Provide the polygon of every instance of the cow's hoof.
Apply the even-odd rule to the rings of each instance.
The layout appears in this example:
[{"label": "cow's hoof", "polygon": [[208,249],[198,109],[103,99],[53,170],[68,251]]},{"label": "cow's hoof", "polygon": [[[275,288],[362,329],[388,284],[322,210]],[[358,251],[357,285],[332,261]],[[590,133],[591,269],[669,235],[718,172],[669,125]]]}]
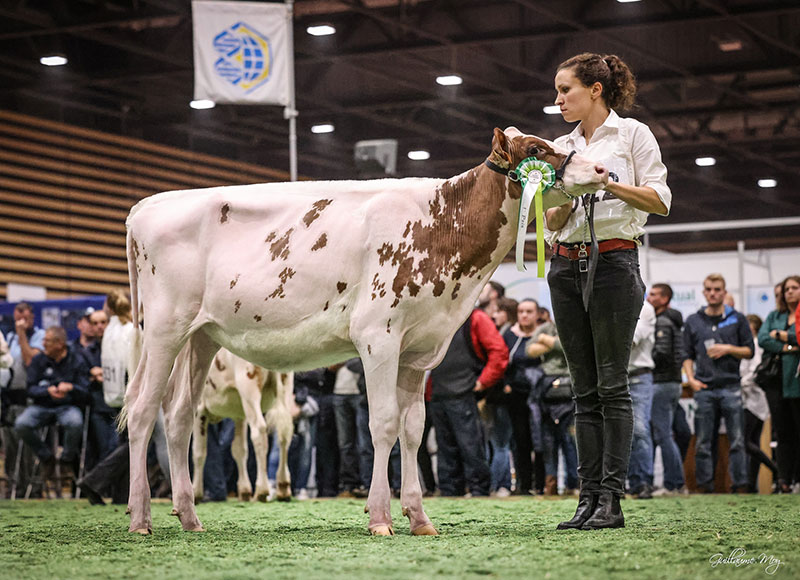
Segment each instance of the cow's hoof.
[{"label": "cow's hoof", "polygon": [[172,516],[177,516],[179,517],[180,515],[176,508],[173,508],[170,514]]},{"label": "cow's hoof", "polygon": [[432,524],[427,524],[412,531],[412,535],[417,536],[434,536],[439,535],[438,531],[434,527]]},{"label": "cow's hoof", "polygon": [[269,494],[268,492],[264,492],[256,495],[255,498],[256,501],[262,503],[267,503],[269,499]]},{"label": "cow's hoof", "polygon": [[370,534],[374,536],[394,536],[394,531],[392,526],[386,525],[377,525],[370,528]]},{"label": "cow's hoof", "polygon": [[132,533],[136,533],[142,535],[152,535],[152,529],[150,528],[138,528],[129,530]]},{"label": "cow's hoof", "polygon": [[207,531],[200,525],[198,526],[196,526],[184,529],[184,531],[191,532],[203,532]]},{"label": "cow's hoof", "polygon": [[125,513],[126,515],[130,515],[131,513],[131,509],[129,505],[126,509]]},{"label": "cow's hoof", "polygon": [[276,498],[277,501],[282,502],[290,502],[292,498],[291,494],[289,495],[284,496],[279,494]]},{"label": "cow's hoof", "polygon": [[251,501],[252,497],[252,493],[250,492],[244,492],[239,495],[239,500],[243,502],[247,502]]}]

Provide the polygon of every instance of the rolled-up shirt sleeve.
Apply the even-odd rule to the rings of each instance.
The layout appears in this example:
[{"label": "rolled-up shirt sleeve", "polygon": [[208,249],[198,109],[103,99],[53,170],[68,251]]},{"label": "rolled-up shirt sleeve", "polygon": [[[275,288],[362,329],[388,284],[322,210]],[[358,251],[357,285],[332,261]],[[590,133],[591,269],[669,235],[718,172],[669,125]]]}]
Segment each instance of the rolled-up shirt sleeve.
[{"label": "rolled-up shirt sleeve", "polygon": [[671,207],[672,194],[667,182],[667,169],[662,161],[660,149],[654,135],[647,125],[637,123],[635,127],[632,142],[632,153],[635,175],[635,185],[651,187],[655,191],[667,210],[667,213],[662,215],[668,215]]}]

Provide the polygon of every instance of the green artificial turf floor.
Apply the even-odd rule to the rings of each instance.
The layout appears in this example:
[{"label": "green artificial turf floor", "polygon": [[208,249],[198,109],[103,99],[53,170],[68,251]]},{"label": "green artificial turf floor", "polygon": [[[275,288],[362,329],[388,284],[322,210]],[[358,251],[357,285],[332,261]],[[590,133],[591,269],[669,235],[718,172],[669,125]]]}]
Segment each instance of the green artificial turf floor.
[{"label": "green artificial turf floor", "polygon": [[[4,580],[23,578],[176,578],[196,580],[207,578],[393,579],[426,578],[592,579],[597,578],[800,578],[800,495],[755,496],[721,495],[623,501],[627,528],[589,532],[554,530],[556,524],[574,513],[576,499],[511,498],[507,499],[426,499],[425,509],[442,535],[435,537],[411,537],[398,501],[392,501],[396,537],[369,537],[363,500],[316,500],[278,504],[242,504],[235,501],[198,505],[198,513],[207,530],[203,533],[182,532],[177,518],[170,516],[171,503],[153,503],[153,536],[129,535],[124,506],[92,507],[85,500],[0,501],[0,577]],[[738,561],[729,557],[738,550]]]}]

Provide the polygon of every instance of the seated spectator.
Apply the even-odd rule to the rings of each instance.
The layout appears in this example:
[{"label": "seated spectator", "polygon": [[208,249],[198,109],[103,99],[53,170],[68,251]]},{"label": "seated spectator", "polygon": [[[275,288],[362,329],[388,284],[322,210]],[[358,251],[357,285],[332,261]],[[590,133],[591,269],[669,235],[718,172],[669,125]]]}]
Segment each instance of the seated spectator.
[{"label": "seated spectator", "polygon": [[57,423],[63,427],[65,435],[60,463],[67,478],[73,471],[80,449],[83,421],[83,415],[80,408],[88,400],[88,383],[89,371],[85,359],[67,345],[66,333],[62,327],[54,326],[47,329],[43,343],[44,352],[34,357],[28,370],[28,395],[34,402],[17,418],[14,428],[18,435],[36,454],[42,465],[42,473],[45,479],[52,479],[56,459],[50,446],[41,440],[36,430],[44,426]]}]

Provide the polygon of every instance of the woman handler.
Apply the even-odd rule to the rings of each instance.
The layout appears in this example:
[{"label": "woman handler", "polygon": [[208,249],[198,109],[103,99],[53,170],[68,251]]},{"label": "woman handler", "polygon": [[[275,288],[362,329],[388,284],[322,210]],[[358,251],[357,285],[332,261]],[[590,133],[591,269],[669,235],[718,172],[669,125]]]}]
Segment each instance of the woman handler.
[{"label": "woman handler", "polygon": [[624,519],[620,506],[629,460],[633,423],[627,368],[636,323],[643,303],[644,285],[640,277],[637,249],[648,214],[668,215],[672,195],[666,183],[667,170],[662,162],[659,147],[650,129],[638,120],[619,117],[615,110],[626,110],[633,105],[636,89],[634,77],[627,65],[617,56],[583,53],[560,64],[555,77],[556,104],[566,122],[580,122],[572,132],[556,140],[557,144],[603,163],[617,181],[609,181],[606,189],[546,212],[547,237],[554,250],[548,277],[554,315],[570,371],[576,404],[576,434],[581,495],[575,517],[558,525],[558,529],[587,529],[624,527]]}]

